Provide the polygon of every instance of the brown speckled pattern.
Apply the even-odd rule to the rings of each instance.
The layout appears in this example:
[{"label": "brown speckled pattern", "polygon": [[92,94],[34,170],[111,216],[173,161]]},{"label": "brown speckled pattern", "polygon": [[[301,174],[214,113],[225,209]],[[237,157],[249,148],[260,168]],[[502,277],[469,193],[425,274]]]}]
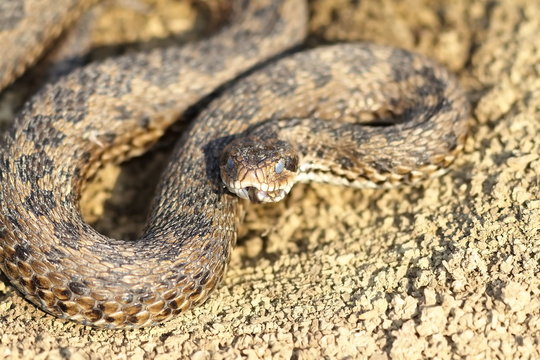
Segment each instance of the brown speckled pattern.
[{"label": "brown speckled pattern", "polygon": [[[247,131],[273,131],[288,139],[295,139],[305,165],[316,180],[340,182],[355,186],[410,182],[444,168],[461,148],[467,128],[467,104],[455,80],[443,68],[422,57],[400,50],[368,44],[339,45],[302,52],[272,63],[234,83],[207,107],[179,142],[163,175],[152,205],[148,222],[141,238],[133,243],[104,237],[82,221],[77,202],[82,182],[104,162],[116,161],[142,153],[188,107],[251,66],[303,40],[305,33],[306,10],[303,0],[278,1],[237,1],[230,26],[214,37],[200,43],[114,59],[83,68],[44,88],[25,106],[6,139],[0,158],[0,268],[28,299],[53,315],[98,327],[140,327],[162,322],[205,300],[223,276],[236,235],[236,198],[226,191],[219,178],[218,160],[221,149],[237,134]],[[384,121],[389,113],[397,113],[398,125],[369,127],[353,123],[363,114],[378,112]]]},{"label": "brown speckled pattern", "polygon": [[61,32],[67,26],[72,22],[85,10],[99,0],[57,0],[53,2],[38,0],[9,0],[0,2],[0,47],[2,51],[0,58],[0,90],[8,85],[30,65],[36,61],[43,51]]}]

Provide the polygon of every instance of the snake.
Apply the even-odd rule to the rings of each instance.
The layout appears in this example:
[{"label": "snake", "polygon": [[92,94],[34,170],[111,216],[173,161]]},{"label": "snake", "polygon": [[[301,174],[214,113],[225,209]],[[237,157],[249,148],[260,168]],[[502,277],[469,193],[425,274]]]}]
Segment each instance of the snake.
[{"label": "snake", "polygon": [[[280,201],[296,182],[323,182],[364,189],[411,184],[444,173],[462,150],[468,131],[469,102],[456,77],[441,65],[422,55],[394,47],[364,42],[354,42],[311,47],[303,46],[307,31],[308,10],[304,0],[234,0],[226,24],[215,34],[196,42],[112,58],[79,67],[60,79],[44,85],[23,107],[3,139],[0,162],[0,269],[27,300],[53,316],[98,328],[128,328],[158,325],[205,301],[224,276],[241,220],[238,207],[241,197],[256,202]],[[78,203],[86,181],[107,162],[118,162],[142,154],[176,121],[200,103],[203,107],[176,143],[152,200],[146,225],[137,241],[107,238],[84,221]],[[16,0],[0,4],[0,41],[16,51],[6,51],[0,63],[1,83],[3,87],[29,67],[50,41],[72,18],[85,11],[92,1],[65,0],[43,11],[38,0]]]}]

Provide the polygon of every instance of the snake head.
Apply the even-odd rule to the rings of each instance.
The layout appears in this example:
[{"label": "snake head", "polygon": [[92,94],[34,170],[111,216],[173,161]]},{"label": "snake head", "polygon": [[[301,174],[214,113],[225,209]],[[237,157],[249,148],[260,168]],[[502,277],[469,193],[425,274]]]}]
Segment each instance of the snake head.
[{"label": "snake head", "polygon": [[295,182],[299,166],[299,158],[297,153],[288,142],[275,139],[264,139],[252,137],[245,137],[234,140],[225,147],[220,159],[220,171],[222,180],[229,190],[240,197],[257,203],[262,202],[278,202],[286,196]]}]

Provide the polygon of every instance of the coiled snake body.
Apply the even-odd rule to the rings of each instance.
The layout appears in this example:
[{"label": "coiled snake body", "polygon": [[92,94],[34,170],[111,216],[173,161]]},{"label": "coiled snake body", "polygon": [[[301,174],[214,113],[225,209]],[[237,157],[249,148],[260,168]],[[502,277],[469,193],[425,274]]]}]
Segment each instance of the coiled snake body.
[{"label": "coiled snake body", "polygon": [[[256,64],[302,41],[306,32],[306,5],[300,0],[235,1],[230,24],[218,34],[206,40],[179,48],[158,49],[149,53],[126,56],[86,66],[45,87],[27,103],[6,138],[0,158],[0,268],[29,300],[53,315],[98,327],[142,327],[162,322],[205,300],[223,276],[236,235],[236,198],[228,189],[260,202],[282,198],[294,181],[324,181],[359,187],[411,183],[443,170],[461,149],[467,130],[467,103],[455,79],[444,68],[423,57],[403,50],[370,44],[335,45],[299,52],[271,63],[234,82],[202,112],[177,145],[160,182],[144,232],[138,241],[129,242],[108,238],[96,232],[82,220],[78,206],[80,186],[105,161],[119,161],[143,152],[191,105]],[[12,64],[0,63],[5,78],[20,71]],[[9,26],[0,27],[0,39],[19,25],[16,16]],[[65,5],[73,12],[79,7]],[[220,181],[220,170],[227,186]]]}]

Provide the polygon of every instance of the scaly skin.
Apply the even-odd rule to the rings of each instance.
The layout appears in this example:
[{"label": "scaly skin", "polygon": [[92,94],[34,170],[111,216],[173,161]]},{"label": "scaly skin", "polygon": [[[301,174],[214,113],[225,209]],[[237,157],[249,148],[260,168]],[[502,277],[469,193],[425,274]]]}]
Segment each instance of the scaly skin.
[{"label": "scaly skin", "polygon": [[[214,37],[200,43],[114,59],[82,68],[44,89],[27,104],[13,126],[0,157],[0,225],[0,267],[18,289],[31,301],[53,315],[98,327],[135,327],[152,325],[168,319],[205,300],[223,276],[236,235],[236,199],[220,181],[219,157],[224,147],[241,134],[254,134],[262,140],[275,136],[290,142],[299,155],[300,180],[326,181],[361,187],[409,183],[441,172],[462,148],[466,134],[468,105],[458,83],[444,68],[421,56],[397,49],[369,44],[336,45],[303,52],[277,60],[232,83],[199,116],[178,143],[161,178],[146,227],[140,239],[130,242],[106,238],[82,221],[77,202],[82,183],[104,162],[121,160],[141,153],[187,108],[250,67],[302,41],[306,30],[306,11],[304,1],[239,1],[248,8],[236,8],[230,26]],[[392,126],[373,126],[354,122],[366,113],[376,113]]]},{"label": "scaly skin", "polygon": [[0,89],[4,88],[12,82],[25,71],[27,67],[33,64],[52,41],[83,12],[99,0],[57,0],[53,3],[48,1],[36,0],[18,0],[14,1],[0,1],[0,47],[2,51],[0,58]]},{"label": "scaly skin", "polygon": [[300,0],[235,1],[230,25],[208,40],[177,48],[160,49],[149,53],[122,57],[91,65],[73,72],[52,85],[47,86],[28,102],[15,122],[2,152],[0,205],[2,209],[0,216],[3,232],[0,242],[0,267],[18,289],[30,300],[51,314],[98,327],[132,327],[152,325],[164,321],[204,300],[221,278],[228,262],[231,247],[236,238],[234,200],[214,193],[214,198],[192,186],[178,188],[180,178],[170,173],[164,177],[159,191],[170,188],[165,198],[156,199],[148,228],[139,242],[128,242],[109,239],[96,232],[82,221],[77,204],[81,182],[105,161],[120,160],[142,153],[189,107],[252,66],[302,41],[306,33],[306,4]]}]

